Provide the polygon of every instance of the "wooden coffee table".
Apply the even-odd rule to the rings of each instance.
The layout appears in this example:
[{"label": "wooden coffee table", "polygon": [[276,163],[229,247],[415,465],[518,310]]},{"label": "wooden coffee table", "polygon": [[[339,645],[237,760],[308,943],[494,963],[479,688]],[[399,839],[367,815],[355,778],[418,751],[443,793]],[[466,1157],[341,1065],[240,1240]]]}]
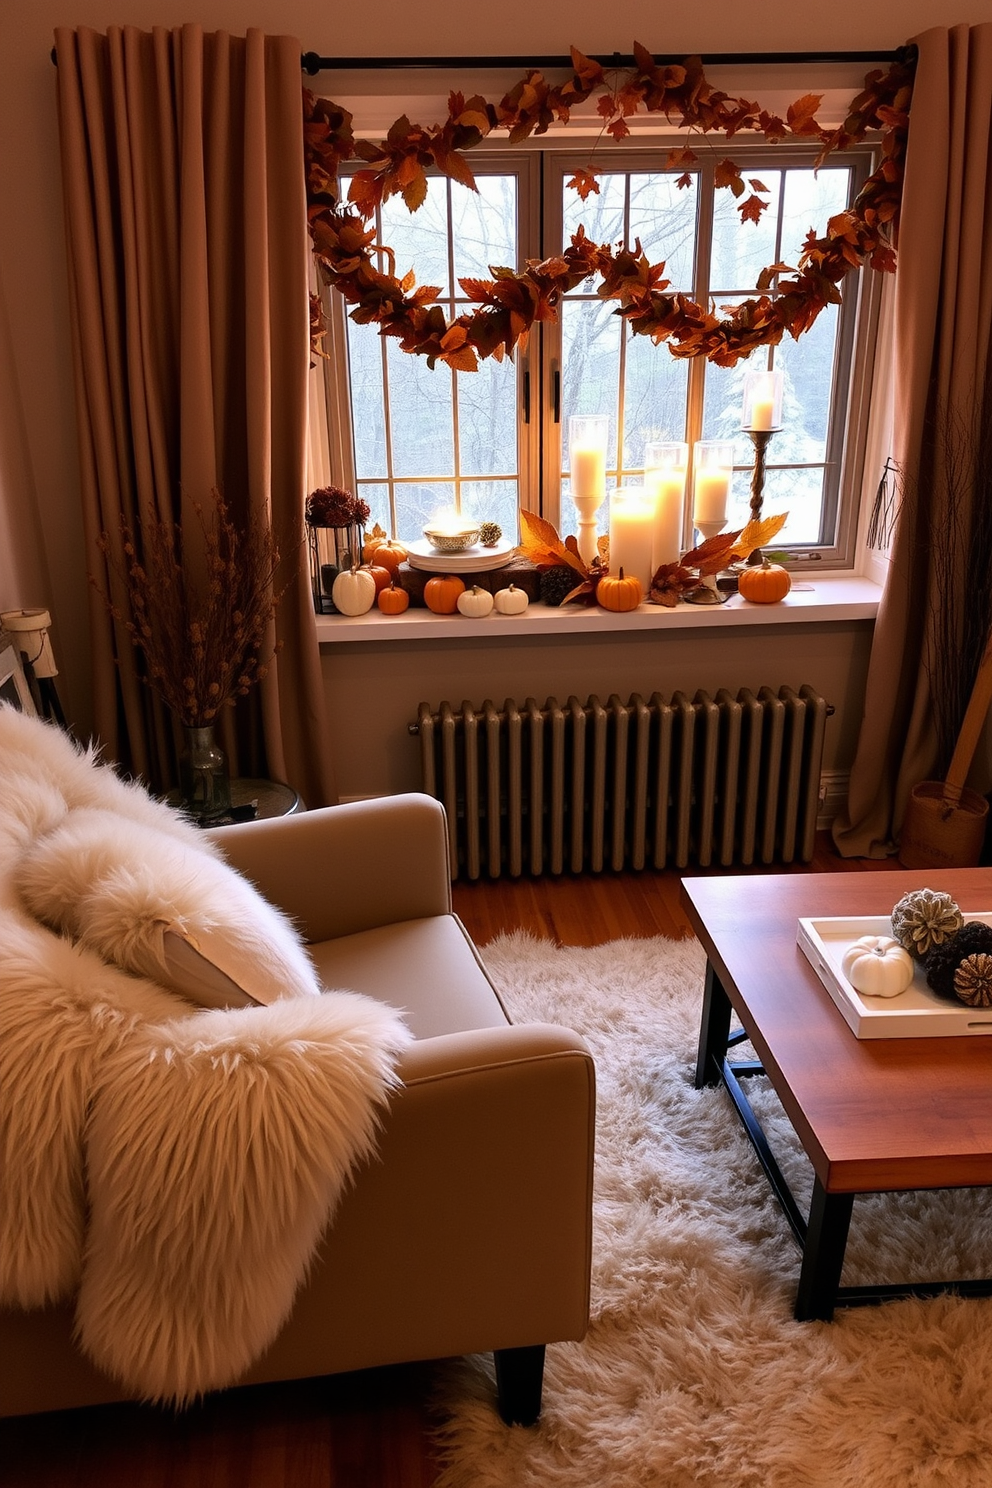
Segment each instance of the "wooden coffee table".
[{"label": "wooden coffee table", "polygon": [[[794,1315],[800,1320],[832,1318],[834,1307],[953,1289],[971,1295],[992,1294],[992,1280],[907,1283],[890,1286],[840,1287],[840,1281],[854,1197],[862,1193],[992,1185],[992,1035],[978,1034],[937,1038],[857,1039],[796,942],[799,917],[887,914],[904,892],[925,886],[951,893],[965,914],[992,910],[992,868],[917,872],[872,871],[826,874],[719,876],[683,880],[681,899],[708,958],[695,1086],[725,1083],[801,1247],[802,1263]],[[763,1072],[768,1076],[814,1169],[814,1188],[808,1219],[801,1213],[742,1088],[743,1077]],[[727,1047],[747,1037],[759,1058],[734,1064]],[[734,1012],[742,1029],[730,1034]]]}]

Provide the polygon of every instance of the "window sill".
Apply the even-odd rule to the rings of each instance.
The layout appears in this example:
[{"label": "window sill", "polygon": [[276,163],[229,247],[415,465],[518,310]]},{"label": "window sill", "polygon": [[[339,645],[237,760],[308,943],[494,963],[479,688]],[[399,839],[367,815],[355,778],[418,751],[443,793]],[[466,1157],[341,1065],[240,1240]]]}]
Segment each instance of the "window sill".
[{"label": "window sill", "polygon": [[617,615],[596,606],[569,605],[563,609],[534,604],[520,616],[503,616],[492,613],[484,619],[436,615],[425,609],[409,609],[400,616],[385,617],[376,609],[358,617],[316,616],[317,637],[320,645],[411,640],[453,640],[467,638],[531,638],[554,634],[586,638],[612,632],[690,631],[700,633],[713,628],[874,620],[883,589],[868,578],[842,575],[811,579],[798,576],[786,600],[770,605],[753,604],[734,594],[724,605],[708,607],[681,603],[672,609],[644,604],[634,611]]}]

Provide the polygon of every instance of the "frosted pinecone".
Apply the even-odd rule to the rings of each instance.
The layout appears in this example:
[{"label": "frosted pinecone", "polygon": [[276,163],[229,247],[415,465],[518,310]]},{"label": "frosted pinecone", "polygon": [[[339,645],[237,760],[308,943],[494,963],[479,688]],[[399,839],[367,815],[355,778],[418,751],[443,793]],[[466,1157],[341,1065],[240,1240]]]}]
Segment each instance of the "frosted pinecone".
[{"label": "frosted pinecone", "polygon": [[479,542],[486,547],[494,547],[499,541],[502,536],[502,530],[498,523],[488,521],[481,524],[479,530]]},{"label": "frosted pinecone", "polygon": [[959,931],[963,923],[963,917],[957,904],[947,893],[924,888],[906,894],[897,902],[891,913],[892,932],[896,939],[918,960],[923,960],[934,947],[939,946]]}]

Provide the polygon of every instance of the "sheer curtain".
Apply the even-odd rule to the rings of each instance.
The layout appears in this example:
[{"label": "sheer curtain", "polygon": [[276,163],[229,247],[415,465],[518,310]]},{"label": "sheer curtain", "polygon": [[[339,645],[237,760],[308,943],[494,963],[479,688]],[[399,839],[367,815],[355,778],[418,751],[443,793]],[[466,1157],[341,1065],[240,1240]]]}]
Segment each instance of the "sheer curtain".
[{"label": "sheer curtain", "polygon": [[138,679],[127,633],[111,621],[100,593],[114,588],[114,572],[97,545],[103,531],[116,542],[122,516],[135,529],[152,516],[188,521],[192,502],[208,508],[219,490],[235,517],[261,516],[271,524],[284,560],[273,639],[280,646],[261,685],[242,701],[223,732],[235,772],[289,780],[312,806],[334,800],[303,520],[309,363],[308,246],[303,171],[300,52],[298,41],[251,30],[242,38],[189,25],[176,29],[57,29],[58,95],[87,565],[96,579],[91,605],[97,729],[110,753],[159,786],[172,776],[172,724]]},{"label": "sheer curtain", "polygon": [[[902,471],[902,502],[890,556],[889,575],[876,623],[863,717],[846,810],[834,823],[834,840],[843,855],[881,857],[894,849],[911,787],[946,767],[935,716],[934,662],[941,645],[936,615],[949,578],[966,595],[971,576],[968,534],[976,513],[967,508],[976,488],[976,432],[992,392],[992,24],[930,29],[917,38],[919,57],[911,114],[895,288],[893,454]],[[937,560],[933,533],[940,532],[944,559]]]}]

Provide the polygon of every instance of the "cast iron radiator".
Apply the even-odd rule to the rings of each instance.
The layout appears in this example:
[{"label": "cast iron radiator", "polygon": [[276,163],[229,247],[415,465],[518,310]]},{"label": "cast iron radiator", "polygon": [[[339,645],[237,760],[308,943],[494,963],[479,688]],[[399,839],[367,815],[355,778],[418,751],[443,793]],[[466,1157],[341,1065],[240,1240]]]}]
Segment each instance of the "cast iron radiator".
[{"label": "cast iron radiator", "polygon": [[481,706],[420,703],[418,718],[408,730],[420,740],[423,790],[445,804],[452,878],[632,869],[809,861],[814,848],[825,723],[833,708],[807,684],[795,691],[788,686],[706,694],[620,698],[535,702],[506,700],[500,710],[487,700]]}]

